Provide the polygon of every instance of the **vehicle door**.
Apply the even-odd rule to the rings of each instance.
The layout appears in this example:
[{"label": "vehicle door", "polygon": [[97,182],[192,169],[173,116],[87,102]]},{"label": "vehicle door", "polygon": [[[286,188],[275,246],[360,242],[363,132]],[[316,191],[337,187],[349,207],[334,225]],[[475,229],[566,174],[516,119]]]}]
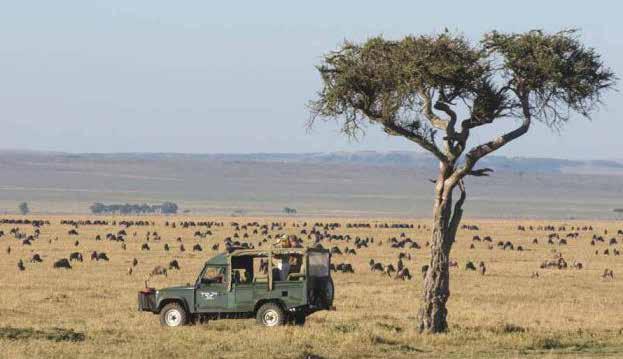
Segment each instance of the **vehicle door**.
[{"label": "vehicle door", "polygon": [[206,266],[201,277],[196,285],[195,296],[195,300],[197,311],[202,312],[216,312],[227,309],[229,293],[227,283],[227,266]]}]

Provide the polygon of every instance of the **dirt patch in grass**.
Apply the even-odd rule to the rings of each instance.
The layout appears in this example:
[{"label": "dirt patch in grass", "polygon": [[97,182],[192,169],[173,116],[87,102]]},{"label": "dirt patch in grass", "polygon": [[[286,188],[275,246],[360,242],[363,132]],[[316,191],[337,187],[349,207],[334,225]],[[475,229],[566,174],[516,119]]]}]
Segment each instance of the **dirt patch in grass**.
[{"label": "dirt patch in grass", "polygon": [[28,328],[0,327],[0,339],[17,340],[48,340],[58,342],[83,342],[86,338],[85,334],[81,332],[77,332],[72,329],[56,328],[48,328],[40,330]]}]

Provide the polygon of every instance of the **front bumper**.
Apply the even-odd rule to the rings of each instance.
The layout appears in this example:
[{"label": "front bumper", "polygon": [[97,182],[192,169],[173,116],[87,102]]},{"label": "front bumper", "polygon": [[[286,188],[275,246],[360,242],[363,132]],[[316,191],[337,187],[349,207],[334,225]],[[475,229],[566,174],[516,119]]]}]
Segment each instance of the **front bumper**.
[{"label": "front bumper", "polygon": [[156,312],[156,299],[155,292],[149,291],[142,291],[138,293],[138,310],[143,311]]}]

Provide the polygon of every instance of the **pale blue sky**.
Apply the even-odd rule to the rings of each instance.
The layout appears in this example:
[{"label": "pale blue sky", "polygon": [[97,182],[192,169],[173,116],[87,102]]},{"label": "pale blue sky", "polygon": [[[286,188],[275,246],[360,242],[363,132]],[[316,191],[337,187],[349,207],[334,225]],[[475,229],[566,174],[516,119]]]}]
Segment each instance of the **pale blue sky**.
[{"label": "pale blue sky", "polygon": [[[333,49],[345,39],[362,40],[377,33],[393,39],[408,34],[439,32],[446,28],[462,32],[475,41],[488,30],[521,31],[537,28],[553,31],[571,27],[581,28],[585,43],[597,48],[609,65],[620,75],[623,69],[623,6],[614,1],[453,1],[435,2],[405,1],[220,1],[37,1],[4,1],[0,15],[0,125],[2,129],[0,148],[92,152],[307,152],[345,150],[415,150],[412,144],[373,129],[357,144],[341,138],[334,123],[319,126],[309,135],[302,126],[308,117],[306,104],[320,87],[319,77],[314,67],[323,53]],[[502,152],[508,155],[579,158],[623,158],[623,107],[621,93],[612,93],[605,98],[606,107],[599,112],[592,123],[581,119],[568,126],[560,136],[538,126],[528,135]],[[486,140],[491,133],[477,133],[477,140]]]}]

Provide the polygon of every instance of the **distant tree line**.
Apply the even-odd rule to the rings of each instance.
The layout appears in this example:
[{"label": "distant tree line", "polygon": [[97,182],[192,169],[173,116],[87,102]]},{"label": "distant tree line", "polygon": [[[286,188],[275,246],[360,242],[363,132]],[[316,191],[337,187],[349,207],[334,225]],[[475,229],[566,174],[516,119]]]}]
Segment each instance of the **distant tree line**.
[{"label": "distant tree line", "polygon": [[158,214],[156,213],[165,214],[176,214],[178,210],[178,204],[171,202],[165,202],[159,205],[139,204],[111,204],[107,205],[102,203],[96,202],[90,206],[90,209],[93,214]]},{"label": "distant tree line", "polygon": [[297,212],[297,210],[295,208],[285,207],[284,206],[283,211],[284,213],[289,214],[296,214]]}]

